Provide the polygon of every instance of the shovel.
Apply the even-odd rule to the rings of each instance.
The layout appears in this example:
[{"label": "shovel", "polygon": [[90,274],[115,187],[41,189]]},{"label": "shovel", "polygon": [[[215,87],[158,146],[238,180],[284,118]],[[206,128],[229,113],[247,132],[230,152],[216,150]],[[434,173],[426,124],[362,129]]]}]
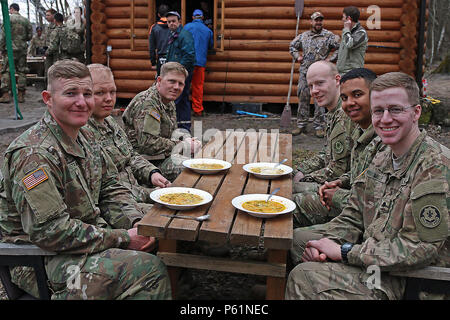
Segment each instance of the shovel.
[{"label": "shovel", "polygon": [[[292,115],[291,108],[289,104],[292,86],[294,66],[295,66],[295,58],[292,59],[290,78],[289,89],[287,98],[287,102],[283,110],[280,121],[280,126],[284,129],[289,129],[291,125],[291,119]],[[296,31],[296,37],[298,33],[299,20],[302,15],[304,7],[304,0],[296,0],[295,3],[295,10],[297,18]]]}]

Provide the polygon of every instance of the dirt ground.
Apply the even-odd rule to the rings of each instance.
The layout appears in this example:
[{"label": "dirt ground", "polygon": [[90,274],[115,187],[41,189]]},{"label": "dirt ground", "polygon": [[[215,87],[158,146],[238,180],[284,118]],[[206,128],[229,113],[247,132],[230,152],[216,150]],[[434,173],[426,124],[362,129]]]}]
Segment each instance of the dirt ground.
[{"label": "dirt ground", "polygon": [[[260,277],[237,274],[197,270],[186,270],[183,275],[178,295],[178,299],[195,300],[223,299],[236,300],[262,298],[261,293],[252,292],[252,287],[256,284],[264,284],[264,279]],[[220,130],[233,129],[253,129],[257,131],[261,129],[272,130],[278,130],[283,105],[264,105],[261,114],[266,114],[267,118],[231,114],[231,105],[225,104],[224,113],[219,112],[222,103],[205,103],[206,117],[193,118],[194,126],[201,127],[202,133],[211,128],[216,128]],[[324,139],[316,138],[310,122],[307,133],[293,137],[293,164],[320,150],[324,144]],[[427,94],[435,99],[439,99],[446,109],[450,108],[450,74],[434,75],[428,77]],[[19,105],[22,115],[26,118],[30,115],[43,112],[45,106],[40,98],[40,91],[35,86],[28,86],[26,96],[26,102]],[[263,259],[264,255],[260,248],[254,247],[230,247],[229,255],[233,258],[239,259],[244,258]],[[434,138],[450,148],[450,128],[442,125],[431,124],[425,128]],[[2,155],[0,159],[0,164],[3,163],[3,153],[12,140],[22,133],[26,128],[6,131],[0,133],[0,151]],[[13,103],[0,105],[0,119],[14,119]],[[292,105],[293,112],[292,125],[295,126],[295,113],[296,105]],[[3,290],[0,283],[0,299],[7,299]],[[186,244],[188,250],[201,250],[201,248]],[[118,106],[126,106],[127,101],[118,100]]]}]

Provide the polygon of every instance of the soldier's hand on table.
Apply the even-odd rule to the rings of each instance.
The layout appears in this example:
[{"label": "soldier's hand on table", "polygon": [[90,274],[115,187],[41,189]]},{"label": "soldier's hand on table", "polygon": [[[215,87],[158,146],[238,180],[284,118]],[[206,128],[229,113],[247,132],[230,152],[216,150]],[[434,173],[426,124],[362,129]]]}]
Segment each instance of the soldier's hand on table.
[{"label": "soldier's hand on table", "polygon": [[128,249],[133,250],[148,252],[153,250],[156,244],[156,239],[153,237],[142,236],[137,234],[137,228],[134,228],[127,230],[131,240],[128,246]]},{"label": "soldier's hand on table", "polygon": [[328,182],[326,181],[323,185],[319,187],[318,194],[319,194],[321,203],[330,210],[331,210],[333,196],[336,191],[342,184],[343,183],[339,180],[333,180],[335,181]]},{"label": "soldier's hand on table", "polygon": [[294,182],[298,182],[302,179],[304,178],[304,174],[300,171],[294,176],[293,180]]},{"label": "soldier's hand on table", "polygon": [[321,260],[325,257],[334,261],[342,261],[341,250],[341,246],[337,243],[330,239],[326,238],[322,238],[319,240],[312,240],[307,242],[306,248],[311,248],[310,252],[311,251],[316,252],[312,249],[316,249],[319,253],[312,256],[319,260],[312,260],[314,261],[322,262],[326,260]]},{"label": "soldier's hand on table", "polygon": [[169,187],[171,184],[169,180],[168,180],[158,172],[156,172],[151,175],[151,182],[153,186],[156,186],[162,188]]}]

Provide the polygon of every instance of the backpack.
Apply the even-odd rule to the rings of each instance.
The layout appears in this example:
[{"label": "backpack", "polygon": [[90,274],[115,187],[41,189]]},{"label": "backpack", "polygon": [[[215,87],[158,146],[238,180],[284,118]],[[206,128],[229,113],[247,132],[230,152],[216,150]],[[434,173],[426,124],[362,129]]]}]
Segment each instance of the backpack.
[{"label": "backpack", "polygon": [[73,54],[77,54],[82,52],[82,41],[80,35],[73,29],[65,28],[66,30],[65,35],[63,39],[61,39],[61,50],[66,53],[73,55]]}]

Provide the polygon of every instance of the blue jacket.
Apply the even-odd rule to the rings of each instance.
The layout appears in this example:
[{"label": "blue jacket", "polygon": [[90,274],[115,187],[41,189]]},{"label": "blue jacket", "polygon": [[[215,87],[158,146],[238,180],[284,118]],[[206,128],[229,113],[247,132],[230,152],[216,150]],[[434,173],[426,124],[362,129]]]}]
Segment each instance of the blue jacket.
[{"label": "blue jacket", "polygon": [[183,28],[182,26],[179,26],[176,32],[178,34],[171,43],[171,36],[169,32],[169,37],[167,49],[167,62],[175,61],[180,63],[186,68],[188,72],[192,72],[194,67],[195,59],[195,54],[194,41],[191,33]]},{"label": "blue jacket", "polygon": [[213,32],[204,24],[202,20],[196,19],[192,22],[185,25],[184,29],[190,31],[192,34],[194,39],[195,53],[196,58],[195,65],[196,66],[206,67],[208,49],[213,49]]}]

